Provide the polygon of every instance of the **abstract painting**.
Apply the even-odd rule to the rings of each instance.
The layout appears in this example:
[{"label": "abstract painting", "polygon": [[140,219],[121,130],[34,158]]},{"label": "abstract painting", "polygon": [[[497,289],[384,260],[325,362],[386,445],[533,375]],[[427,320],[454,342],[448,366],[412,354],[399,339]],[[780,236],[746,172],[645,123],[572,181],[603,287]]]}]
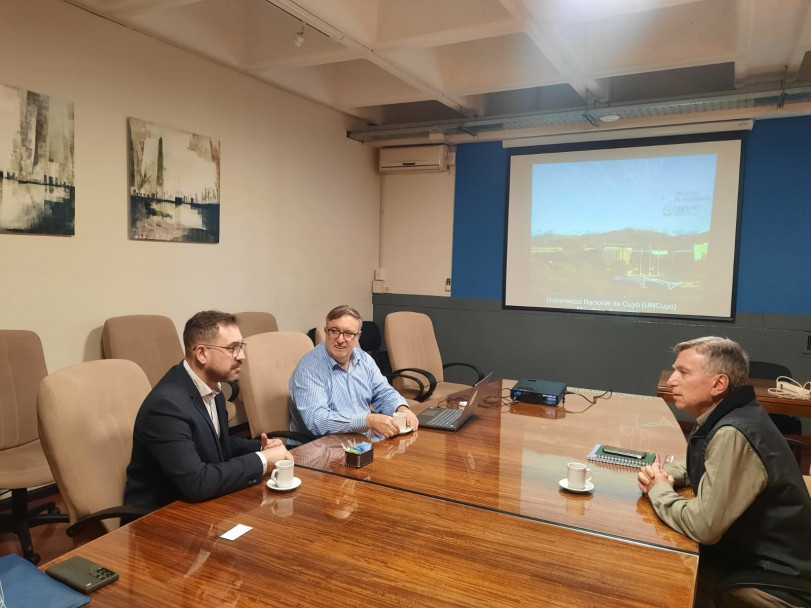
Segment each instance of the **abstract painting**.
[{"label": "abstract painting", "polygon": [[191,133],[129,117],[128,122],[129,150],[129,193],[130,239],[204,243],[218,243],[220,212],[220,142],[208,136]]},{"label": "abstract painting", "polygon": [[0,85],[0,233],[17,233],[51,235],[73,235],[75,212],[74,158],[74,114],[72,102],[31,91]]}]

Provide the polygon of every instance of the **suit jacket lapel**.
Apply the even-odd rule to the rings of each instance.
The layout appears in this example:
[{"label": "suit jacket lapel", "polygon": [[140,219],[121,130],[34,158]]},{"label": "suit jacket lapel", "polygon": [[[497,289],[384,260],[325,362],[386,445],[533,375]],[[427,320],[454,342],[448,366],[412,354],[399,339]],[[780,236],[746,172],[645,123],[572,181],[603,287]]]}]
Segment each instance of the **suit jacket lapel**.
[{"label": "suit jacket lapel", "polygon": [[[218,454],[221,462],[225,460],[223,454],[223,450],[214,428],[213,422],[200,393],[186,370],[181,364],[180,369],[185,379],[190,398],[197,415],[202,416],[211,434],[211,438],[217,448]],[[218,417],[222,420],[219,407],[217,405]],[[218,402],[215,397],[215,404]]]},{"label": "suit jacket lapel", "polygon": [[217,411],[220,428],[219,442],[221,453],[223,460],[227,460],[231,458],[229,439],[228,419],[227,410],[225,404],[224,394],[220,393],[215,397],[215,406]]}]

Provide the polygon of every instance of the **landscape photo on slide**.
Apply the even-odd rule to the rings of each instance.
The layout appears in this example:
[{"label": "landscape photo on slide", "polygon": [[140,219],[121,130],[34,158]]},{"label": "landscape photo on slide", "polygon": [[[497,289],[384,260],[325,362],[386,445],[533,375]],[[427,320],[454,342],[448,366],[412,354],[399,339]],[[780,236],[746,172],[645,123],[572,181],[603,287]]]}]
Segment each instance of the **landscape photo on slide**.
[{"label": "landscape photo on slide", "polygon": [[129,158],[129,191],[130,239],[206,243],[218,243],[220,219],[220,142],[208,136],[191,133],[133,118],[128,118]]},{"label": "landscape photo on slide", "polygon": [[[711,253],[711,223],[716,156],[709,154],[639,159],[569,163],[541,164],[533,166],[533,194],[530,248],[530,283],[535,286],[537,296],[549,307],[648,313],[676,313],[695,309],[704,297]],[[690,175],[687,185],[679,176]]]},{"label": "landscape photo on slide", "polygon": [[0,85],[0,233],[14,233],[69,236],[75,233],[74,140],[74,103],[32,91]]}]

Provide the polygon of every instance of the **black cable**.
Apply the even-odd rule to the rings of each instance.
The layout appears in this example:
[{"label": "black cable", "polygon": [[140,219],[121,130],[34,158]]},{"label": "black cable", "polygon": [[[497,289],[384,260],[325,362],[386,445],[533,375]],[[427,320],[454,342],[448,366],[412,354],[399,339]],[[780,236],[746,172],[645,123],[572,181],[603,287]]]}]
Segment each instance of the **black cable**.
[{"label": "black cable", "polygon": [[564,407],[563,411],[569,414],[576,414],[583,413],[589,410],[598,400],[602,398],[609,399],[613,395],[613,391],[607,390],[602,393],[596,396],[592,399],[590,399],[583,394],[570,391],[566,391],[564,394],[564,403],[565,401],[565,395],[569,394],[573,395],[577,395],[581,397],[586,400],[589,404],[585,409],[577,411],[573,411],[569,410]]}]

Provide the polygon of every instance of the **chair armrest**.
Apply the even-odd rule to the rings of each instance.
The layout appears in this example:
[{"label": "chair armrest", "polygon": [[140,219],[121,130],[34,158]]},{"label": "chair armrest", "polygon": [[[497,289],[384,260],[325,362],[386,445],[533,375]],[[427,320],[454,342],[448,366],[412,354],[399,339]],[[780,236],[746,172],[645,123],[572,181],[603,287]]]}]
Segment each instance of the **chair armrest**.
[{"label": "chair armrest", "polygon": [[83,517],[67,528],[66,533],[70,538],[78,534],[87,526],[105,519],[120,518],[122,525],[130,522],[154,510],[154,507],[150,507],[134,505],[121,505],[96,512]]},{"label": "chair armrest", "polygon": [[[307,432],[282,431],[271,431],[265,433],[269,439],[273,437],[291,439],[296,441],[302,444],[307,443],[318,438],[318,437]],[[261,436],[254,438],[259,440]]]},{"label": "chair armrest", "polygon": [[802,441],[793,438],[785,437],[785,441],[788,443],[789,447],[797,448],[801,450],[807,450],[811,449],[811,445],[807,444]]},{"label": "chair armrest", "polygon": [[227,401],[234,403],[237,398],[240,392],[240,388],[237,380],[232,380],[227,382],[231,388],[231,393]]},{"label": "chair armrest", "polygon": [[716,594],[727,589],[746,587],[752,587],[766,591],[771,590],[785,592],[811,605],[811,581],[806,580],[799,577],[790,576],[772,572],[756,571],[745,571],[731,574],[722,579],[716,587]]},{"label": "chair armrest", "polygon": [[477,373],[478,377],[476,381],[477,382],[483,379],[484,375],[477,367],[471,364],[459,362],[455,362],[451,363],[443,364],[443,370],[453,366],[462,366],[467,367],[473,370]]},{"label": "chair armrest", "polygon": [[385,375],[391,384],[391,380],[396,377],[400,377],[408,379],[419,385],[419,390],[414,400],[420,402],[424,401],[433,389],[429,389],[429,392],[426,393],[425,383],[416,377],[408,374],[396,373],[392,372]]},{"label": "chair armrest", "polygon": [[811,449],[811,445],[799,440],[788,437],[784,437],[790,449],[796,460],[798,466],[802,474],[807,474],[807,465],[803,468],[803,462],[804,458],[803,453]]},{"label": "chair armrest", "polygon": [[[388,377],[390,378],[399,376],[413,380],[418,383],[422,387],[415,400],[419,402],[423,402],[429,398],[436,388],[437,382],[435,376],[429,371],[417,368],[400,368],[402,369],[394,370]],[[429,389],[424,392],[424,383],[423,383],[409,375],[404,374],[401,372],[413,372],[425,377],[429,383]]]}]

